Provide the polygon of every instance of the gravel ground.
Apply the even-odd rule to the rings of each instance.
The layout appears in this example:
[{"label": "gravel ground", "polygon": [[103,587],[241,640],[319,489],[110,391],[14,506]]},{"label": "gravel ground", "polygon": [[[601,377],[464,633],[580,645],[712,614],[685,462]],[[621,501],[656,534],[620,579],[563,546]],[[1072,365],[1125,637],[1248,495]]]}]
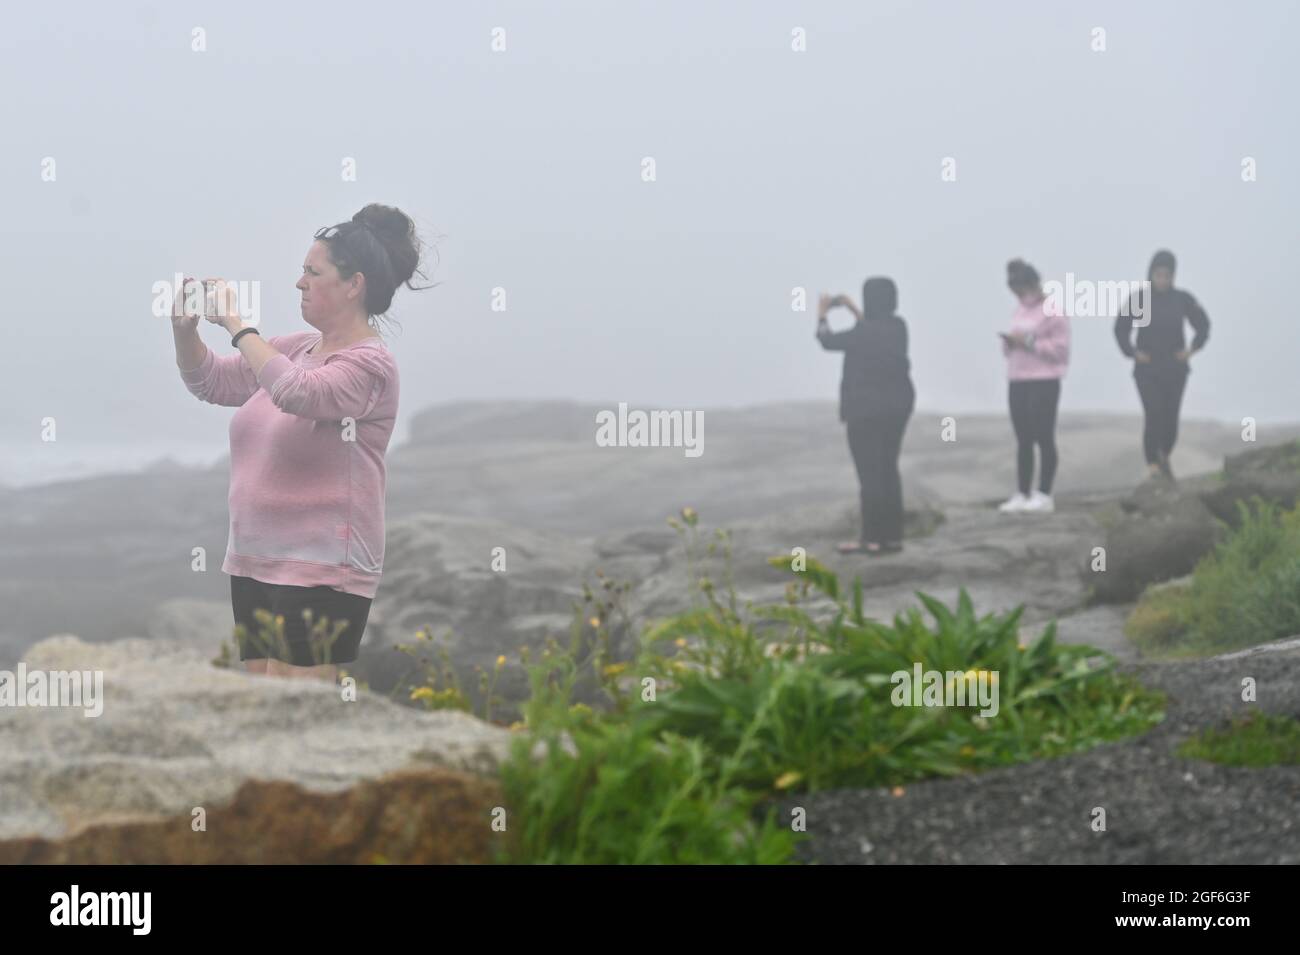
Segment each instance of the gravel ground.
[{"label": "gravel ground", "polygon": [[[1143,735],[1073,755],[956,778],[912,783],[897,797],[888,789],[827,791],[780,801],[780,817],[787,819],[793,806],[806,807],[809,838],[796,852],[797,862],[830,864],[952,863],[1181,864],[1300,864],[1300,765],[1245,769],[1180,758],[1174,752],[1181,741],[1204,727],[1219,726],[1252,709],[1300,718],[1300,640],[1288,640],[1240,653],[1196,661],[1127,664],[1123,668],[1168,695],[1166,721]],[[1255,678],[1258,703],[1241,702],[1241,680]],[[1106,810],[1106,832],[1092,831],[1093,808]]]}]

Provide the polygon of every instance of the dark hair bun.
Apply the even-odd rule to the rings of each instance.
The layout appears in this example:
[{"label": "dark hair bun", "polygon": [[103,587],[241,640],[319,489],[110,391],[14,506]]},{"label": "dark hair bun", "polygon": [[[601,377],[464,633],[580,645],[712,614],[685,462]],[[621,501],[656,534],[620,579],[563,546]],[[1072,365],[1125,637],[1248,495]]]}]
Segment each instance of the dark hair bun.
[{"label": "dark hair bun", "polygon": [[390,258],[395,287],[409,281],[414,274],[419,263],[420,243],[414,223],[406,214],[396,208],[372,202],[353,216],[352,221],[367,227],[383,246]]},{"label": "dark hair bun", "polygon": [[372,316],[383,315],[388,311],[397,288],[404,284],[416,291],[410,281],[419,271],[421,244],[413,220],[397,208],[372,202],[356,213],[349,223],[341,225],[337,233],[324,240],[329,247],[330,257],[344,280],[361,271],[366,280],[366,312]]}]

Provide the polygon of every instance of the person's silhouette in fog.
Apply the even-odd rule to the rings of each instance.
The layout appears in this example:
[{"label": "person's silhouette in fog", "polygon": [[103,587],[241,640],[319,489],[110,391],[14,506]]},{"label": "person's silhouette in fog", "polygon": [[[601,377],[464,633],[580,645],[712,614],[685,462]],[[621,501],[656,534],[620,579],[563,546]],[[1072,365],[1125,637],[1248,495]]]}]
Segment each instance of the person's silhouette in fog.
[{"label": "person's silhouette in fog", "polygon": [[[839,544],[840,553],[887,553],[902,550],[903,504],[898,460],[906,424],[914,408],[915,394],[909,373],[908,336],[905,320],[895,314],[898,293],[892,279],[874,276],[864,282],[862,311],[846,296],[820,296],[816,336],[824,349],[844,352],[839,411],[839,418],[845,422],[848,441],[860,483],[861,529],[859,541]],[[843,305],[856,315],[855,326],[840,332],[831,331],[825,314],[836,305]]]},{"label": "person's silhouette in fog", "polygon": [[[1176,262],[1172,252],[1161,250],[1154,255],[1149,267],[1150,297],[1145,304],[1146,325],[1138,327],[1135,342],[1133,334],[1135,303],[1131,303],[1115,321],[1114,332],[1121,351],[1134,360],[1134,378],[1145,412],[1143,448],[1150,475],[1173,481],[1170,456],[1177,438],[1181,404],[1189,371],[1189,356],[1204,347],[1209,335],[1210,322],[1205,311],[1190,293],[1173,285]],[[1195,334],[1189,347],[1185,341],[1184,321],[1192,326]]]}]

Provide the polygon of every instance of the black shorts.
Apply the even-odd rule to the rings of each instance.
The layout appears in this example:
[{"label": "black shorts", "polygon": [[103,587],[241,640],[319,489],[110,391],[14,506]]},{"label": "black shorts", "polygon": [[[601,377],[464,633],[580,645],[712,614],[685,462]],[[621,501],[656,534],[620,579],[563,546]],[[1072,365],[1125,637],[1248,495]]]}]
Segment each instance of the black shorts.
[{"label": "black shorts", "polygon": [[[298,666],[352,662],[356,660],[372,600],[368,598],[339,591],[327,586],[306,587],[266,583],[252,578],[232,575],[230,579],[232,604],[241,660],[272,658]],[[258,621],[257,610],[265,610],[271,617]],[[304,611],[310,611],[312,626],[307,623]],[[282,618],[282,632],[275,622],[276,618]]]}]

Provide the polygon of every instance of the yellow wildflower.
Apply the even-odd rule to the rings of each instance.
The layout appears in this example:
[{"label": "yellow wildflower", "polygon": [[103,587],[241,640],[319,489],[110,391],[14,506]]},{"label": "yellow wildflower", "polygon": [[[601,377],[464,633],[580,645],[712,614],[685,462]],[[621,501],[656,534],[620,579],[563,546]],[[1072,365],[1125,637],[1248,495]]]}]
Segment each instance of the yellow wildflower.
[{"label": "yellow wildflower", "polygon": [[777,778],[774,784],[775,788],[780,789],[784,789],[788,788],[797,782],[802,778],[802,774],[796,771],[788,771]]}]

